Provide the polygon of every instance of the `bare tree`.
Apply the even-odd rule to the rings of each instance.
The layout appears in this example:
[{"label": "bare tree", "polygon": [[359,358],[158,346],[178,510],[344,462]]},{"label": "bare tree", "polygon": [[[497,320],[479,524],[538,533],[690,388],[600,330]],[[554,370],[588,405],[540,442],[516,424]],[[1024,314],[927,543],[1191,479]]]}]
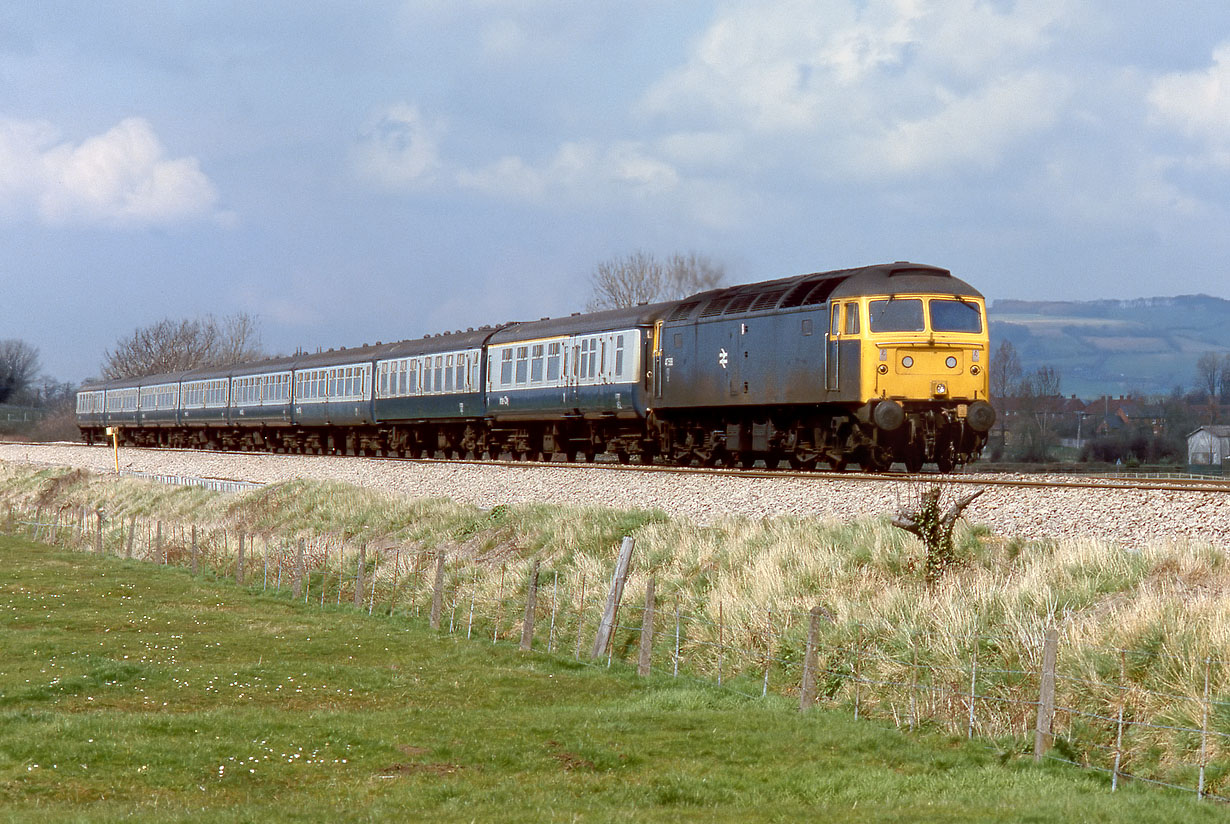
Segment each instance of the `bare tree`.
[{"label": "bare tree", "polygon": [[916,535],[923,543],[926,550],[925,569],[925,581],[929,587],[934,587],[957,560],[953,536],[956,521],[973,501],[984,492],[986,488],[980,488],[959,498],[954,497],[945,509],[946,493],[951,491],[942,484],[932,484],[924,489],[912,493],[910,503],[901,507],[897,515],[891,521],[892,525]]},{"label": "bare tree", "polygon": [[246,312],[241,312],[224,317],[221,321],[217,341],[215,364],[227,365],[261,359],[267,355],[261,344],[260,333],[256,317]]},{"label": "bare tree", "polygon": [[1020,382],[1020,412],[1014,432],[1019,434],[1021,442],[1019,458],[1026,461],[1044,462],[1050,459],[1050,451],[1055,441],[1055,426],[1057,419],[1057,407],[1060,396],[1061,377],[1057,369],[1044,364]]},{"label": "bare tree", "polygon": [[1219,396],[1223,404],[1230,400],[1230,354],[1226,354],[1222,358],[1219,377]]},{"label": "bare tree", "polygon": [[1200,356],[1196,363],[1197,383],[1197,389],[1203,391],[1209,396],[1217,395],[1221,369],[1221,361],[1216,352],[1209,351]]},{"label": "bare tree", "polygon": [[1002,398],[1014,395],[1018,392],[1022,370],[1019,357],[1013,344],[1008,340],[1003,340],[997,348],[991,360],[989,377],[991,394],[993,398]]},{"label": "bare tree", "polygon": [[665,278],[663,299],[677,299],[718,287],[724,283],[726,274],[724,266],[703,255],[690,251],[687,255],[676,253],[668,259],[664,273]]},{"label": "bare tree", "polygon": [[724,268],[707,257],[696,253],[674,254],[663,264],[650,253],[640,250],[630,254],[613,258],[598,264],[591,276],[592,297],[588,305],[590,311],[634,306],[640,303],[676,299],[721,285],[725,278]]},{"label": "bare tree", "polygon": [[202,318],[174,320],[166,319],[134,331],[132,335],[117,342],[115,349],[104,352],[103,378],[114,379],[182,371],[202,367],[227,365],[266,356],[260,344],[256,319],[246,312],[224,317],[221,323],[211,315]]},{"label": "bare tree", "polygon": [[[1002,399],[1018,395],[1022,370],[1019,357],[1013,344],[1008,340],[1002,340],[991,359],[989,377],[991,399]],[[1008,417],[1000,411],[998,418],[1000,433],[999,455],[1001,455],[1006,445],[1006,437]]]},{"label": "bare tree", "polygon": [[8,402],[13,396],[18,395],[28,387],[37,374],[39,366],[38,360],[39,356],[38,350],[24,341],[17,339],[0,340],[0,403]]}]

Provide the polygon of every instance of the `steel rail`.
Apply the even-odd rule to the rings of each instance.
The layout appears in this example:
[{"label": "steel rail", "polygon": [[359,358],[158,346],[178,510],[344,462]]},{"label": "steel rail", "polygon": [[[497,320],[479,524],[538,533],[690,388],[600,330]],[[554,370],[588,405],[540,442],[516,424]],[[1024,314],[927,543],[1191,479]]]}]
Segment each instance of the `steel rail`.
[{"label": "steel rail", "polygon": [[[542,468],[581,471],[647,472],[708,475],[715,477],[817,481],[844,481],[873,483],[896,482],[939,482],[944,484],[998,486],[1033,489],[1076,489],[1180,492],[1230,494],[1230,479],[1161,479],[1154,481],[1144,478],[1070,476],[1066,478],[1049,477],[1038,479],[992,473],[955,473],[853,472],[752,469],[654,464],[625,464],[614,461],[577,462],[563,461],[474,460],[446,458],[407,458],[392,456],[329,455],[321,457],[339,457],[433,465],[516,468],[533,470]],[[126,446],[130,450],[136,449],[161,453],[236,455],[285,455],[299,457],[314,457],[297,453],[232,450]],[[88,446],[80,443],[60,442],[43,444],[1,441],[0,444],[18,444],[33,448],[41,446]],[[93,445],[99,449],[111,449],[105,445]]]}]

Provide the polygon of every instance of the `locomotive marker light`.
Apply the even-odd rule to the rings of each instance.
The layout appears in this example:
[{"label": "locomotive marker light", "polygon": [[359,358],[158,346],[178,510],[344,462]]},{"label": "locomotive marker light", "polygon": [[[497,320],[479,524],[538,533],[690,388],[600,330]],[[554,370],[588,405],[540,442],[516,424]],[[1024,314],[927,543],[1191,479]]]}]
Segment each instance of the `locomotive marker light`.
[{"label": "locomotive marker light", "polygon": [[954,356],[950,356],[946,359],[945,363],[948,368],[955,368],[957,365],[957,360]]},{"label": "locomotive marker light", "polygon": [[902,366],[907,369],[912,367],[914,363],[913,357],[907,355],[902,358]]}]

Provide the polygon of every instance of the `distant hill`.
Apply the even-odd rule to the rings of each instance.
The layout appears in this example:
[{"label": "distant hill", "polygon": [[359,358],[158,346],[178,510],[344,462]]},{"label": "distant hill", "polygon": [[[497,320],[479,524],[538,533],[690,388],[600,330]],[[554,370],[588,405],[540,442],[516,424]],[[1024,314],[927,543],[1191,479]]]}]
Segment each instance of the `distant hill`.
[{"label": "distant hill", "polygon": [[1026,372],[1046,363],[1061,370],[1063,393],[1091,397],[1107,394],[1166,394],[1179,385],[1185,392],[1195,386],[1195,362],[1204,351],[1230,352],[1230,301],[1201,294],[1128,300],[1056,301],[994,300],[988,310],[993,348],[1008,339],[1016,347]]}]

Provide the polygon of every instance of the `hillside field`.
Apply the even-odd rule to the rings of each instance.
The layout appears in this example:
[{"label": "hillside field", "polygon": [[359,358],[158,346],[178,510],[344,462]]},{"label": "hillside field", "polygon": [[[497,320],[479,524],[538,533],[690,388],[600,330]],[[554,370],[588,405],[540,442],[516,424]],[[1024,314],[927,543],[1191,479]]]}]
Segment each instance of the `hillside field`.
[{"label": "hillside field", "polygon": [[1026,758],[934,733],[909,736],[880,721],[854,721],[847,713],[819,708],[802,716],[787,698],[749,699],[706,683],[660,675],[640,680],[617,663],[611,670],[429,630],[414,619],[370,617],[345,608],[315,609],[176,569],[58,550],[6,536],[0,539],[0,586],[5,653],[0,662],[0,819],[7,821],[385,821],[389,820],[504,821],[960,821],[1221,821],[1226,810],[1185,796],[1131,786],[1112,796],[1102,778],[1063,767],[1036,767]]}]

